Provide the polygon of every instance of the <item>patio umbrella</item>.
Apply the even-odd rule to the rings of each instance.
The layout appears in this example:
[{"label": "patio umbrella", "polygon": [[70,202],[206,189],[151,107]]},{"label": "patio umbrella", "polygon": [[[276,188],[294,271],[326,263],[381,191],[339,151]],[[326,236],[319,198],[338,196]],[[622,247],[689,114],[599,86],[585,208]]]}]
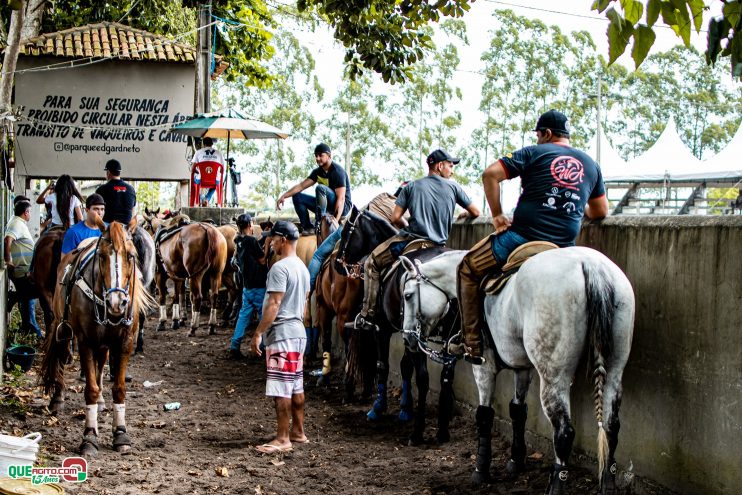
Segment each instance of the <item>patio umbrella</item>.
[{"label": "patio umbrella", "polygon": [[236,109],[230,108],[208,113],[198,114],[191,118],[172,127],[170,131],[172,132],[200,138],[208,137],[218,139],[227,139],[227,163],[229,164],[230,143],[231,139],[285,139],[290,135],[282,130],[268,124],[252,118]]}]

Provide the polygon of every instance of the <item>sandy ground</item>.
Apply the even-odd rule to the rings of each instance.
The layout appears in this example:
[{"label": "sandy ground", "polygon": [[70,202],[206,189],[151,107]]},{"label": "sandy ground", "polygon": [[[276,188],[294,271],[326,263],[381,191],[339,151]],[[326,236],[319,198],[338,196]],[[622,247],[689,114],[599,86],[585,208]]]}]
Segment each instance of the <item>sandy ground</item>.
[{"label": "sandy ground", "polygon": [[[253,448],[271,438],[276,424],[272,403],[264,396],[265,364],[255,357],[241,363],[225,359],[231,330],[222,328],[215,337],[202,330],[193,338],[186,337],[187,330],[154,332],[155,320],[148,321],[144,354],[131,358],[129,372],[134,377],[127,394],[127,426],[135,447],[129,455],[121,455],[111,450],[111,412],[102,413],[99,419],[101,451],[90,463],[89,480],[81,484],[63,483],[68,493],[127,494],[147,493],[178,494],[234,493],[263,494],[352,494],[383,493],[398,494],[471,493],[517,494],[544,493],[552,461],[550,453],[529,451],[527,471],[515,480],[504,480],[504,467],[509,455],[509,432],[493,436],[493,484],[475,488],[469,484],[476,446],[473,410],[461,405],[451,427],[452,442],[444,445],[435,444],[435,397],[430,402],[426,445],[415,447],[406,446],[411,426],[396,421],[397,399],[391,399],[391,414],[375,425],[365,421],[369,404],[342,405],[339,379],[328,389],[316,389],[313,378],[307,377],[306,431],[311,442],[283,455],[262,455]],[[63,458],[77,453],[84,422],[82,384],[76,364],[66,372],[69,386],[65,413],[56,418],[49,416],[39,389],[29,386],[35,379],[35,369],[19,381],[28,387],[3,387],[4,405],[0,407],[0,431],[20,435],[36,430],[43,434],[41,460],[48,465],[58,466]],[[596,466],[571,471],[570,494],[596,493]],[[671,493],[644,480],[635,479],[631,493],[664,495]],[[163,404],[176,401],[182,404],[180,411],[163,411]],[[142,384],[146,381],[163,383],[146,389]],[[7,405],[13,398],[27,405]],[[110,405],[110,388],[105,389],[106,402]]]}]

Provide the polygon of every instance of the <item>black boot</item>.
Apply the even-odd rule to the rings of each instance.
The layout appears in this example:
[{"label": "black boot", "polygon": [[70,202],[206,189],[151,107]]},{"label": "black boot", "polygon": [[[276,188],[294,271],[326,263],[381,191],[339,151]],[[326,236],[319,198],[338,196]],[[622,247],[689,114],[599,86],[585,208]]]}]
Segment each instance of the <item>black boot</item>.
[{"label": "black boot", "polygon": [[512,423],[512,429],[513,433],[511,449],[511,458],[507,465],[507,471],[511,476],[523,471],[525,467],[526,450],[525,439],[525,427],[527,416],[527,404],[517,404],[511,400],[509,407],[510,416]]},{"label": "black boot", "polygon": [[491,445],[492,428],[494,416],[494,412],[493,408],[485,406],[478,406],[476,413],[476,420],[478,435],[478,443],[475,472],[472,475],[472,481],[475,485],[489,482],[491,478],[489,474],[492,454]]}]

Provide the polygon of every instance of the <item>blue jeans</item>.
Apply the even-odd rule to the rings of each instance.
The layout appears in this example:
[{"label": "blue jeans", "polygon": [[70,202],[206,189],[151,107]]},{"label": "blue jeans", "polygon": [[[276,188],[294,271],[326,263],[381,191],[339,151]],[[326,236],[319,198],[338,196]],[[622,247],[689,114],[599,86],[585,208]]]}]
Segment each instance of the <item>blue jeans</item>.
[{"label": "blue jeans", "polygon": [[258,319],[262,318],[262,307],[266,288],[250,289],[243,288],[242,304],[236,326],[231,341],[230,349],[239,350],[246,331],[251,321],[253,311],[257,311]]},{"label": "blue jeans", "polygon": [[216,188],[210,188],[205,195],[205,196],[202,197],[202,200],[204,200],[208,203],[210,202],[214,195],[216,191]]},{"label": "blue jeans", "polygon": [[309,215],[310,210],[315,213],[315,221],[322,217],[329,208],[333,215],[337,198],[335,191],[324,185],[317,184],[315,190],[316,197],[303,193],[298,193],[292,196],[293,205],[301,224],[302,229],[313,229],[314,227],[310,220]]},{"label": "blue jeans", "polygon": [[319,274],[324,261],[332,252],[337,242],[341,237],[342,232],[342,228],[339,228],[327,237],[318,247],[313,256],[308,267],[310,278],[310,291],[314,290],[316,278]]},{"label": "blue jeans", "polygon": [[495,258],[500,266],[504,265],[512,251],[519,246],[528,242],[530,242],[520,235],[510,230],[507,230],[500,234],[493,236],[492,243],[492,251]]},{"label": "blue jeans", "polygon": [[43,335],[41,331],[37,321],[35,312],[36,308],[36,299],[29,300],[29,310],[30,314],[29,317],[29,321],[37,336],[42,337]]}]

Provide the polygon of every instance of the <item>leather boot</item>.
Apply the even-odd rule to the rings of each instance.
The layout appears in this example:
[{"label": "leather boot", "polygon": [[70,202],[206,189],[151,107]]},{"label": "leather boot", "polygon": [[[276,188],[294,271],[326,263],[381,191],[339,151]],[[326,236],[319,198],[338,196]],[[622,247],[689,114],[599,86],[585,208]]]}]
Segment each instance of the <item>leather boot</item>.
[{"label": "leather boot", "polygon": [[482,340],[481,331],[484,326],[482,319],[482,296],[480,292],[481,281],[487,273],[497,266],[497,262],[491,250],[492,236],[489,236],[476,244],[463,259],[458,269],[457,286],[458,299],[462,321],[465,350],[468,355],[476,360],[481,360],[482,352]]}]

